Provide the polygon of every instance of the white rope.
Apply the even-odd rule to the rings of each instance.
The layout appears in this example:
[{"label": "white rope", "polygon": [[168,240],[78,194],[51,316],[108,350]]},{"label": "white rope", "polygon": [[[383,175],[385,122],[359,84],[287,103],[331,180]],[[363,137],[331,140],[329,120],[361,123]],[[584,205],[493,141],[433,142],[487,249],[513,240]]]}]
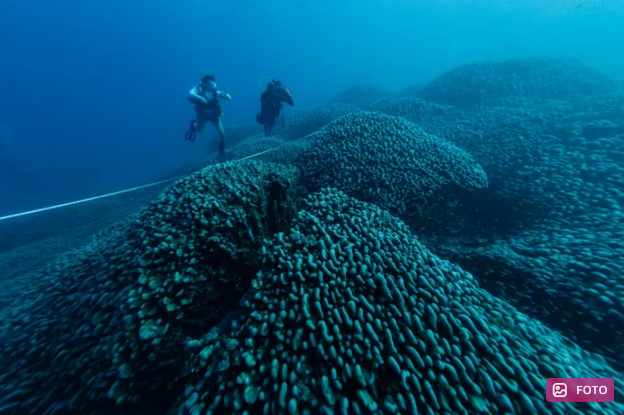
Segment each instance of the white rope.
[{"label": "white rope", "polygon": [[[0,217],[0,221],[33,214],[69,206],[96,200],[113,196],[138,190],[177,180],[187,176],[180,176],[132,188],[84,199],[38,209]],[[318,134],[320,130],[305,136],[297,139],[280,145],[276,147],[239,159],[230,162],[235,163],[248,159],[276,150],[281,147],[291,144],[295,142]],[[206,167],[211,168],[217,165],[216,164]]]},{"label": "white rope", "polygon": [[163,183],[175,180],[183,176],[178,177],[157,182],[141,186],[123,190],[107,194],[61,204],[49,207],[34,210],[10,215],[6,216],[0,217],[0,220],[4,220],[27,215],[55,209],[68,206],[82,203],[95,200],[112,196],[129,192],[145,188],[150,187]]},{"label": "white rope", "polygon": [[279,149],[279,148],[284,146],[289,145],[295,142],[315,135],[319,133],[320,131],[321,130],[314,132],[305,136],[301,137],[297,139],[280,145],[253,155],[232,161],[233,162],[238,162],[254,157],[273,151]]},{"label": "white rope", "polygon": [[383,100],[388,99],[390,98],[384,97],[377,99],[376,101],[371,104],[371,107],[375,106],[378,103]]}]

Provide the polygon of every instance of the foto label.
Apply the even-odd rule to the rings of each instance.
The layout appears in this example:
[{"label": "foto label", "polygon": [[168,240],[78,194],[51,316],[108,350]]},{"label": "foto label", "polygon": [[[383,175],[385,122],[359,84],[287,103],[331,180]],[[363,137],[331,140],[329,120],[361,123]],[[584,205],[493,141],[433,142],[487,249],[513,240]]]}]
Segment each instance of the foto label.
[{"label": "foto label", "polygon": [[614,399],[614,380],[611,378],[548,378],[546,384],[546,398],[548,402],[612,402]]}]

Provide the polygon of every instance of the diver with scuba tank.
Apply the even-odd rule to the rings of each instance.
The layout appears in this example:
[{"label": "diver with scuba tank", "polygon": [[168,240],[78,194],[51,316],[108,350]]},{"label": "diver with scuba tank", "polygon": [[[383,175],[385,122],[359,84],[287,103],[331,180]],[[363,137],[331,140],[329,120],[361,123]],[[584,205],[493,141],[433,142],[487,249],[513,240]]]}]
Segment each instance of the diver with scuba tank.
[{"label": "diver with scuba tank", "polygon": [[211,122],[217,130],[219,137],[219,150],[218,157],[223,157],[225,149],[225,132],[220,118],[223,114],[219,100],[231,100],[231,96],[224,91],[217,90],[216,79],[214,74],[204,75],[200,80],[199,84],[191,89],[188,94],[188,100],[195,105],[196,119],[190,121],[190,125],[188,131],[186,132],[185,139],[194,142],[196,137],[197,132],[202,132],[204,127],[207,122]]},{"label": "diver with scuba tank", "polygon": [[291,106],[295,105],[293,99],[289,90],[285,88],[281,81],[274,79],[272,79],[267,86],[265,91],[261,95],[261,112],[255,116],[258,123],[264,126],[264,132],[266,136],[271,135],[276,120],[282,111],[284,102]]}]

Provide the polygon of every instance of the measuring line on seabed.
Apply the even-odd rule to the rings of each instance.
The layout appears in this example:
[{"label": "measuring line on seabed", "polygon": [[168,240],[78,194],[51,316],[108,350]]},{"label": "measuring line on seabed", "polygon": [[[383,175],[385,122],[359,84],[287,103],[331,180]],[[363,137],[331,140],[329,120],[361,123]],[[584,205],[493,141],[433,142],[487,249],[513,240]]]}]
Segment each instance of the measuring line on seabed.
[{"label": "measuring line on seabed", "polygon": [[[115,192],[84,199],[38,209],[0,217],[0,221],[33,214],[60,208],[83,203],[113,196],[138,190],[177,180],[187,176],[179,176],[174,178],[160,181],[140,186]],[[320,130],[286,143],[280,145],[274,148],[267,150],[239,159],[231,161],[231,163],[237,163],[278,149],[282,147],[312,136],[318,134]],[[216,164],[206,167],[211,168],[217,165]]]}]

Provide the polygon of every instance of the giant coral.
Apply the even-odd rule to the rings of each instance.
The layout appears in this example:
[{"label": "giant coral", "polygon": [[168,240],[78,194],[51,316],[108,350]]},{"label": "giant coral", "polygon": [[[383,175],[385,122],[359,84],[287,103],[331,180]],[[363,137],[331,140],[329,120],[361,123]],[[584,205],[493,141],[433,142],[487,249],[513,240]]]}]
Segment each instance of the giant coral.
[{"label": "giant coral", "polygon": [[188,343],[198,354],[193,366],[201,368],[180,402],[180,413],[191,414],[430,414],[447,413],[470,414],[591,414],[620,413],[624,408],[621,404],[548,405],[544,398],[544,377],[622,377],[604,363],[479,288],[471,275],[428,252],[402,222],[375,206],[359,202],[336,190],[326,189],[307,198],[305,209],[299,213],[289,232],[278,234],[263,247],[263,270],[255,282],[255,295],[244,302],[249,314],[224,332],[213,331],[201,340]]}]

